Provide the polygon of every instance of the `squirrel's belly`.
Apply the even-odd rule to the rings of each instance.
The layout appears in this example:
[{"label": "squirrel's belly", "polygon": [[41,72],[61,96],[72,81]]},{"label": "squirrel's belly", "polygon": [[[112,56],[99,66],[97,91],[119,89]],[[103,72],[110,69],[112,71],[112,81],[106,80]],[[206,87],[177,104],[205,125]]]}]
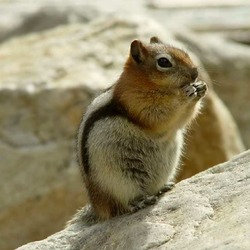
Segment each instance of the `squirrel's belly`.
[{"label": "squirrel's belly", "polygon": [[90,133],[88,140],[88,145],[90,164],[90,173],[94,175],[99,185],[102,189],[116,197],[117,199],[126,204],[137,197],[143,195],[151,195],[157,193],[162,186],[173,176],[178,160],[180,153],[178,139],[174,138],[169,142],[161,142],[148,137],[134,125],[121,118],[113,118],[111,119],[104,119],[97,122]]},{"label": "squirrel's belly", "polygon": [[155,176],[155,178],[153,178],[148,182],[147,186],[148,190],[147,190],[150,194],[154,194],[158,192],[163,186],[169,182],[173,182],[176,174],[177,174],[181,153],[183,141],[183,136],[181,131],[180,130],[170,142],[165,142],[165,144],[161,145],[161,153],[162,159],[158,163],[158,165],[156,161],[154,166],[151,171],[152,171],[151,176]]}]

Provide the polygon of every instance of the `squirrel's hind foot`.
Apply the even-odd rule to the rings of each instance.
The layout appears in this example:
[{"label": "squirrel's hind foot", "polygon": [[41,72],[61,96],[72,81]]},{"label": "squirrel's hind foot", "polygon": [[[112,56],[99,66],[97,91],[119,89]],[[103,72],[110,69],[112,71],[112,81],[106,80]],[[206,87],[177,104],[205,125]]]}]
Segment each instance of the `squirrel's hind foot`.
[{"label": "squirrel's hind foot", "polygon": [[156,195],[148,196],[142,198],[134,201],[130,203],[130,205],[129,209],[130,213],[134,213],[141,209],[148,207],[146,206],[154,205],[158,200],[161,195],[171,190],[172,190],[175,185],[173,182],[168,182],[170,183],[165,184],[159,191]]},{"label": "squirrel's hind foot", "polygon": [[154,196],[148,196],[141,199],[140,200],[136,200],[130,203],[130,207],[129,209],[130,213],[134,213],[141,209],[145,208],[151,205],[154,205],[158,200],[158,196],[156,195],[152,195]]}]

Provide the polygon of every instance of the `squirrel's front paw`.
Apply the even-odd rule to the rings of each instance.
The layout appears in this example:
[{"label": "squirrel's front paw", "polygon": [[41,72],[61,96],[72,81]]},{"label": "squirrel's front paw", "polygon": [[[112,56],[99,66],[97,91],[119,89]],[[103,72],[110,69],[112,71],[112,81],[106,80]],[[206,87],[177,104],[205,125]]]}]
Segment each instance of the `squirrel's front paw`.
[{"label": "squirrel's front paw", "polygon": [[183,87],[184,92],[185,92],[188,97],[199,97],[199,98],[204,96],[207,90],[207,86],[205,82],[201,81],[197,81],[199,82],[192,83],[191,85],[187,85]]}]

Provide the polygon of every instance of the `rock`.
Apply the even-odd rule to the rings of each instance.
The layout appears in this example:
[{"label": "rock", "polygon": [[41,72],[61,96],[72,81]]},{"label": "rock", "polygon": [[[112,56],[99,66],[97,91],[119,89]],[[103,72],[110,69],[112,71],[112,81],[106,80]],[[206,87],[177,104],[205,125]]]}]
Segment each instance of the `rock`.
[{"label": "rock", "polygon": [[250,146],[250,132],[249,128],[250,120],[250,113],[248,107],[250,107],[250,97],[249,99],[250,87],[249,83],[250,75],[250,48],[239,41],[234,43],[233,39],[229,40],[230,36],[226,39],[224,36],[199,35],[191,34],[190,32],[186,33],[180,32],[177,36],[181,41],[187,44],[188,48],[194,52],[200,58],[206,69],[209,73],[214,84],[213,85],[216,91],[230,110],[236,120],[242,135],[243,141],[248,149]]},{"label": "rock", "polygon": [[[26,242],[43,238],[53,231],[58,231],[73,212],[84,204],[86,200],[75,158],[75,135],[81,116],[90,100],[97,91],[107,87],[115,81],[119,75],[128,52],[128,48],[132,39],[137,38],[148,40],[151,35],[158,35],[164,40],[177,42],[161,25],[149,19],[129,16],[130,18],[110,16],[98,19],[86,24],[72,24],[10,40],[2,44],[0,48],[0,74],[1,78],[0,87],[0,172],[0,221],[1,249],[12,249]],[[241,142],[232,118],[211,88],[210,93],[207,97],[203,119],[198,120],[197,128],[190,132],[187,147],[187,159],[195,159],[184,166],[183,178],[191,175],[214,164],[228,159],[242,150]],[[207,124],[214,124],[210,128]],[[194,150],[192,158],[190,152]]]},{"label": "rock", "polygon": [[177,24],[180,26],[187,27],[193,31],[209,33],[221,32],[230,31],[249,30],[249,26],[250,18],[249,13],[250,7],[250,3],[245,0],[231,0],[233,1],[223,0],[218,1],[216,0],[211,1],[195,0],[185,0],[187,1],[179,0],[174,1],[154,0],[147,0],[147,13],[150,14],[162,24],[166,25],[169,28],[171,28]]},{"label": "rock", "polygon": [[85,23],[94,18],[99,14],[97,9],[86,4],[79,4],[79,1],[72,0],[70,4],[67,4],[65,0],[65,2],[55,2],[53,3],[45,1],[33,2],[23,2],[9,3],[1,4],[0,7],[2,14],[0,18],[0,25],[1,29],[0,34],[0,43],[10,38],[26,34],[33,32],[38,32],[56,27],[56,26],[63,25],[69,23]]},{"label": "rock", "polygon": [[[48,0],[30,1],[11,0],[13,1],[2,0],[0,6],[0,43],[13,37],[48,29],[69,23],[84,23],[88,21],[104,15],[112,15],[115,13],[121,13],[124,15],[134,15],[134,9],[138,15],[152,17],[168,29],[174,26],[184,26],[196,31],[203,32],[207,32],[241,30],[249,29],[248,24],[250,20],[249,12],[250,8],[250,4],[246,0],[226,1],[227,0],[203,2],[205,1],[190,0],[184,2],[180,0],[176,1],[148,0],[139,0],[135,1],[131,0],[127,0],[126,3],[120,1],[108,0],[103,4],[98,0],[87,1],[71,0],[70,2],[66,0],[56,0],[52,2]],[[223,14],[223,20],[221,17]]]},{"label": "rock", "polygon": [[60,249],[80,250],[89,249],[163,249],[190,249],[194,250],[211,249],[248,249],[249,245],[250,215],[248,211],[250,204],[250,195],[249,191],[250,185],[250,150],[236,157],[230,161],[219,165],[181,182],[177,184],[173,190],[163,196],[156,205],[149,207],[131,215],[126,215],[109,220],[101,223],[93,224],[85,224],[86,213],[69,225],[63,230],[41,241],[33,242],[19,248],[17,250],[28,250],[37,249],[41,250]]},{"label": "rock", "polygon": [[243,45],[248,45],[249,47],[250,43],[250,29],[246,31],[244,31],[232,32],[228,37],[230,40]]},{"label": "rock", "polygon": [[[68,90],[58,89],[36,91],[36,93],[30,93],[17,87],[15,90],[0,89],[0,114],[2,118],[0,124],[0,167],[1,171],[0,180],[0,230],[1,234],[0,249],[12,249],[31,239],[40,239],[62,228],[65,222],[75,210],[85,204],[86,200],[82,183],[76,164],[74,148],[74,136],[82,111],[82,106],[89,98],[87,90],[78,91],[82,88]],[[60,102],[62,98],[64,102]]]},{"label": "rock", "polygon": [[219,2],[216,0],[212,0],[208,2],[205,2],[201,0],[187,0],[184,2],[181,0],[177,0],[174,2],[167,2],[163,0],[148,0],[148,6],[149,6],[153,8],[161,9],[178,8],[176,9],[189,8],[215,8],[229,7],[240,6],[249,6],[249,3],[244,0],[231,1],[223,0]]}]

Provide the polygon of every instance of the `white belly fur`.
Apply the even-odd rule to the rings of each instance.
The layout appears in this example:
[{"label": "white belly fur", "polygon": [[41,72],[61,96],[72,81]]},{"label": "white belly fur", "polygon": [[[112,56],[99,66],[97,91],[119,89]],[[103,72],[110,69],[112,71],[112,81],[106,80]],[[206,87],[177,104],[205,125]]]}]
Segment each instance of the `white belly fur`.
[{"label": "white belly fur", "polygon": [[[179,161],[183,139],[183,134],[181,130],[177,131],[175,135],[168,141],[164,141],[150,138],[147,134],[135,125],[121,117],[109,117],[96,122],[89,135],[88,139],[88,143],[90,166],[90,173],[95,179],[102,190],[113,196],[123,204],[126,205],[132,200],[141,195],[151,195],[156,194],[163,185],[174,178]],[[140,180],[138,180],[126,174],[129,169],[126,164],[127,158],[138,159],[144,164],[139,166],[147,172],[150,178],[142,178],[143,186]]]}]

